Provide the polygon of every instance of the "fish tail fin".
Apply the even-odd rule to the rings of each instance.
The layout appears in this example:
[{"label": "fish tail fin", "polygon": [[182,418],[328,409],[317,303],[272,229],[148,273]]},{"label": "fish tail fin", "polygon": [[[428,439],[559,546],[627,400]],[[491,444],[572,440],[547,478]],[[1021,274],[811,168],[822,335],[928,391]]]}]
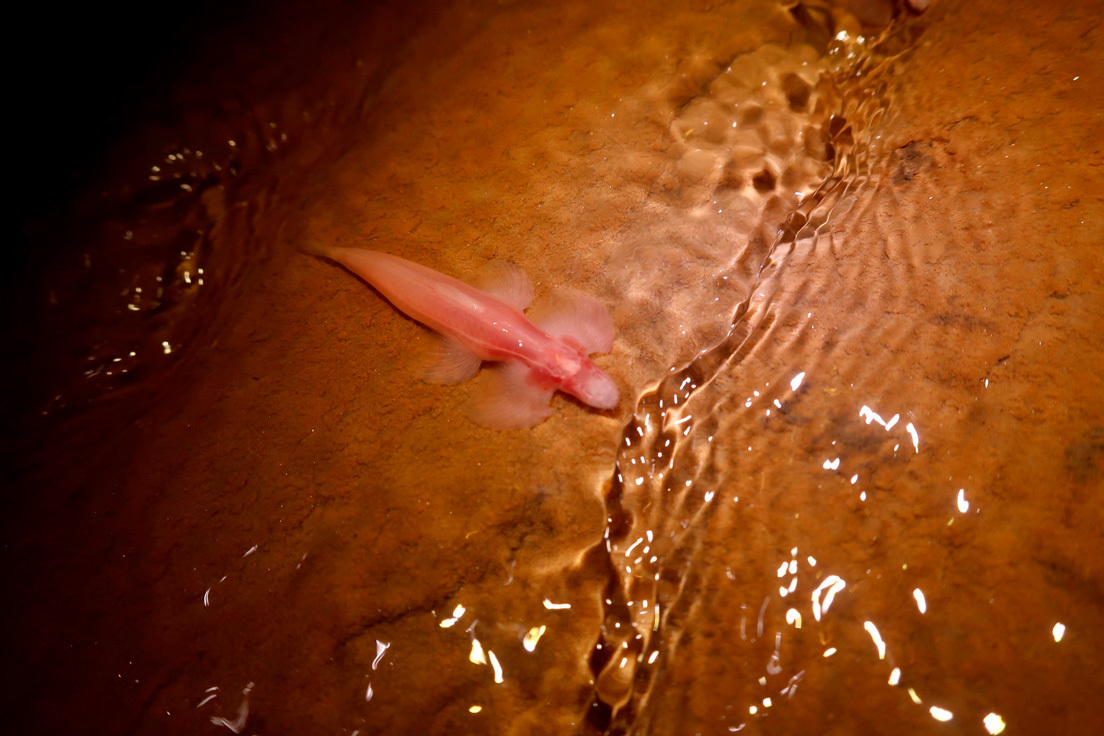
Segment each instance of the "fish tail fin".
[{"label": "fish tail fin", "polygon": [[299,250],[305,254],[333,260],[334,246],[327,245],[323,242],[313,238],[308,238],[299,242]]}]

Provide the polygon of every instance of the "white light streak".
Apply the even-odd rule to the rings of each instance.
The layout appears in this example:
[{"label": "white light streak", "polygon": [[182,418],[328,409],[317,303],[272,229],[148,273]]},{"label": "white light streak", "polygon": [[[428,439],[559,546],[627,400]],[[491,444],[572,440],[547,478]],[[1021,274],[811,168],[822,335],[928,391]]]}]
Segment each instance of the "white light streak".
[{"label": "white light streak", "polygon": [[919,612],[922,614],[926,613],[926,600],[922,591],[917,587],[913,592],[913,596],[917,604]]},{"label": "white light streak", "polygon": [[391,645],[378,640],[376,640],[376,655],[371,666],[372,670],[376,670],[379,663],[382,659],[386,651]]},{"label": "white light streak", "polygon": [[1053,626],[1052,631],[1052,635],[1055,642],[1059,642],[1063,639],[1066,629],[1065,624],[1058,622]]},{"label": "white light streak", "polygon": [[1006,725],[1003,719],[1000,715],[991,712],[982,719],[987,732],[993,736],[1001,733],[1005,730]]},{"label": "white light streak", "polygon": [[801,385],[806,375],[806,372],[800,372],[793,377],[790,382],[791,391],[796,391]]},{"label": "white light streak", "polygon": [[478,705],[473,705],[469,707],[469,713],[476,714],[482,711],[482,706]]},{"label": "white light streak", "polygon": [[238,711],[237,717],[232,721],[222,717],[211,717],[211,722],[217,726],[224,726],[233,733],[238,734],[243,730],[246,724],[249,710],[248,703],[248,697],[255,683],[250,682],[243,690],[243,699]]},{"label": "white light streak", "polygon": [[496,684],[500,684],[504,682],[502,667],[493,651],[488,650],[487,654],[494,672],[494,681]]},{"label": "white light streak", "polygon": [[888,682],[889,686],[896,686],[900,683],[901,672],[900,668],[895,667],[891,672]]},{"label": "white light streak", "polygon": [[[835,575],[829,575],[812,593],[812,604],[815,621],[820,621],[822,614],[827,613],[836,593],[844,589],[847,585],[842,579]],[[826,590],[823,605],[820,600],[821,592]]]},{"label": "white light streak", "polygon": [[546,599],[543,602],[544,607],[549,610],[565,610],[571,608],[571,604],[567,603],[554,603]]},{"label": "white light streak", "polygon": [[802,623],[802,618],[800,612],[793,608],[789,608],[786,613],[786,620],[788,624],[793,625],[796,629],[801,629]]},{"label": "white light streak", "polygon": [[918,433],[914,426],[911,422],[906,425],[906,430],[909,434],[912,440],[914,447],[915,452],[918,453],[919,438]]},{"label": "white light streak", "polygon": [[866,405],[863,405],[860,409],[859,413],[860,417],[864,419],[867,426],[873,422],[876,422],[883,427],[886,427],[886,422],[876,413]]},{"label": "white light streak", "polygon": [[546,631],[546,625],[542,625],[539,627],[534,627],[529,630],[524,637],[523,642],[523,647],[529,652],[533,652],[535,649],[540,639]]},{"label": "white light streak", "polygon": [[373,688],[371,684],[369,683],[366,690],[365,697],[365,701],[367,702],[371,700],[374,694]]},{"label": "white light streak", "polygon": [[957,506],[960,513],[966,513],[969,509],[970,505],[968,501],[965,499],[964,494],[965,493],[964,489],[959,489],[957,497]]},{"label": "white light streak", "polygon": [[468,660],[475,664],[486,665],[487,661],[484,651],[481,644],[478,639],[473,638],[471,651]]},{"label": "white light streak", "polygon": [[833,460],[825,460],[823,464],[823,468],[827,470],[835,470],[839,468],[840,464],[840,458],[837,457]]},{"label": "white light streak", "polygon": [[823,657],[827,658],[833,656],[838,650],[834,647],[830,647],[823,653]]},{"label": "white light streak", "polygon": [[791,677],[786,687],[781,690],[779,694],[792,698],[796,690],[799,681],[806,671],[802,670],[798,672],[798,673]]},{"label": "white light streak", "polygon": [[457,623],[459,619],[463,616],[466,610],[463,605],[457,605],[452,612],[452,617],[443,620],[440,624],[440,628],[449,628]]},{"label": "white light streak", "polygon": [[886,650],[886,646],[874,623],[870,621],[866,621],[864,624],[864,628],[870,635],[878,651],[879,659],[884,659]]},{"label": "white light streak", "polygon": [[249,556],[254,553],[258,548],[260,546],[255,544],[250,548],[243,554],[243,558]]},{"label": "white light streak", "polygon": [[936,706],[931,706],[929,711],[933,718],[939,721],[944,722],[952,720],[954,714],[950,711]]}]

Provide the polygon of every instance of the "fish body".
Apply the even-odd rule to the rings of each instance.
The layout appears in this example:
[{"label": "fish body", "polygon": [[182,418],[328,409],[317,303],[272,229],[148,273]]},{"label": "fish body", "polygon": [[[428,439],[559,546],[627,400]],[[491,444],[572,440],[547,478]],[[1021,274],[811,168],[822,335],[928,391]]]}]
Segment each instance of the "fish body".
[{"label": "fish body", "polygon": [[323,253],[366,281],[404,313],[442,336],[434,363],[427,368],[423,378],[434,383],[455,383],[475,376],[484,361],[496,364],[477,396],[471,417],[482,425],[495,428],[531,427],[550,415],[549,401],[556,390],[563,391],[600,410],[616,407],[620,396],[615,382],[591,361],[589,354],[609,352],[615,332],[607,309],[593,298],[577,292],[558,293],[534,321],[523,312],[532,300],[532,284],[522,270],[499,261],[483,289],[405,259],[373,250],[334,247]]}]

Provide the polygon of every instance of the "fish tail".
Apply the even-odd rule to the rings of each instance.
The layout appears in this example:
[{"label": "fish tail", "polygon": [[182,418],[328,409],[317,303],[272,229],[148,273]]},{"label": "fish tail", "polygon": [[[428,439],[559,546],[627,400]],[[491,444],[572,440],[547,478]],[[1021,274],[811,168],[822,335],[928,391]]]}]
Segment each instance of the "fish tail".
[{"label": "fish tail", "polygon": [[333,260],[334,247],[313,238],[309,238],[299,243],[299,249],[305,254]]}]

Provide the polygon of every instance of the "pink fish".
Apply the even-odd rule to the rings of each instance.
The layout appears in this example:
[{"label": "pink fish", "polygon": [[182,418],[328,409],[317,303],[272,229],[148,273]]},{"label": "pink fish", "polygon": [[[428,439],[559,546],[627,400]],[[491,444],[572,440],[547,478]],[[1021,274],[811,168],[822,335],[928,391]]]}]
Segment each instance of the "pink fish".
[{"label": "pink fish", "polygon": [[591,361],[589,354],[609,352],[615,331],[607,308],[591,297],[575,291],[559,292],[532,322],[523,312],[532,302],[533,286],[523,270],[503,262],[493,262],[491,275],[481,290],[414,262],[373,250],[333,247],[322,252],[370,284],[402,312],[441,335],[436,358],[423,375],[428,382],[445,384],[461,382],[476,375],[484,361],[495,363],[478,391],[472,414],[473,420],[486,427],[502,429],[532,427],[550,415],[549,400],[558,389],[599,410],[616,407],[620,396],[615,382]]}]

